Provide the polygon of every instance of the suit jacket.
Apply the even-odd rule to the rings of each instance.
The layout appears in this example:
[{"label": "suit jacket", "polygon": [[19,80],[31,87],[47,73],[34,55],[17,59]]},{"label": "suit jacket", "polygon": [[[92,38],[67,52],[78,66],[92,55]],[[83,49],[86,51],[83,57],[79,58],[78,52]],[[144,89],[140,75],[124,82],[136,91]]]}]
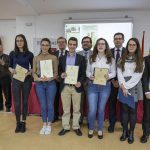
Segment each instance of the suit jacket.
[{"label": "suit jacket", "polygon": [[[57,51],[56,50],[54,54],[59,60],[59,50],[58,50]],[[65,55],[67,55],[68,51],[66,49],[65,51]]]},{"label": "suit jacket", "polygon": [[[83,82],[84,82],[86,74],[85,73],[86,68],[85,65],[86,64],[85,59],[84,57],[78,54],[76,54],[75,65],[75,66],[79,66],[78,78],[77,81],[81,83],[81,87],[77,88],[76,86],[75,88],[77,92],[82,92],[83,88],[82,87]],[[60,78],[61,76],[61,74],[66,71],[66,61],[67,55],[60,57],[59,60],[59,68],[58,70]],[[65,85],[64,81],[65,80],[61,78],[60,93],[62,91]]]},{"label": "suit jacket", "polygon": [[[77,53],[79,54],[83,56],[84,56],[84,52],[86,51],[82,50]],[[93,53],[92,50],[89,50],[89,59],[92,54]]]},{"label": "suit jacket", "polygon": [[[115,58],[115,48],[112,48],[111,50],[114,60]],[[125,51],[125,50],[124,46],[122,49],[121,55],[122,57],[122,55]],[[115,78],[112,79],[119,80],[117,78],[117,74]],[[116,65],[117,65],[117,64],[116,63]]]},{"label": "suit jacket", "polygon": [[146,92],[150,92],[149,86],[150,80],[150,55],[148,56],[147,56],[143,59],[145,59],[145,66],[142,78],[143,92],[145,93]]}]

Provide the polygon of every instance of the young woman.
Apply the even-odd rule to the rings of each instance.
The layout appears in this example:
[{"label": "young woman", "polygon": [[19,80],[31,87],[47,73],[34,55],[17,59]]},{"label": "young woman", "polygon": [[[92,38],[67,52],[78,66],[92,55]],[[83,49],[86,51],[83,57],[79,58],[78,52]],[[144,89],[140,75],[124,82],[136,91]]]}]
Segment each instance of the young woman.
[{"label": "young woman", "polygon": [[[33,57],[33,53],[29,51],[26,39],[24,35],[20,34],[16,36],[15,41],[15,47],[13,51],[11,51],[9,56],[10,60],[10,64],[9,69],[12,74],[15,74],[16,72],[15,67],[16,69],[16,65],[19,65],[24,68],[28,70],[28,71],[26,74],[26,76],[24,82],[17,80],[13,78],[12,83],[12,91],[14,99],[15,112],[17,124],[15,131],[16,133],[21,132],[25,132],[26,130],[26,119],[28,107],[28,98],[32,84],[32,75],[31,77],[32,69]],[[20,109],[22,108],[22,115],[22,119],[20,119],[21,113]],[[22,101],[21,103],[21,99],[22,97]],[[22,107],[21,106],[22,103]]]},{"label": "young woman", "polygon": [[[58,66],[57,57],[53,55],[50,54],[51,44],[49,39],[47,38],[43,38],[41,41],[41,51],[39,55],[35,57],[34,56],[33,65],[33,73],[34,79],[36,83],[36,91],[38,98],[40,102],[42,119],[43,121],[43,126],[41,130],[40,129],[40,134],[50,134],[51,132],[51,122],[53,121],[54,117],[54,102],[56,91],[56,84],[54,79],[56,79],[58,75]],[[53,77],[41,76],[41,74],[40,61],[44,61],[42,60],[51,60],[52,62],[53,73]]]},{"label": "young woman", "polygon": [[[87,67],[86,74],[89,79],[88,88],[88,104],[89,108],[88,112],[88,116],[89,130],[88,137],[91,138],[93,137],[94,128],[94,124],[96,117],[96,113],[98,110],[98,138],[101,139],[103,138],[103,128],[104,114],[105,106],[109,96],[111,87],[110,88],[110,83],[109,81],[110,79],[115,77],[116,75],[116,71],[115,62],[113,58],[112,57],[111,50],[110,52],[109,46],[106,40],[102,38],[99,38],[94,46],[93,53],[90,58]],[[108,74],[104,74],[106,75],[104,76],[106,79],[107,80],[106,85],[102,85],[94,84],[93,81],[95,77],[94,76],[94,71],[95,67],[100,68],[104,68],[108,69]]]},{"label": "young woman", "polygon": [[[143,94],[142,90],[141,79],[143,71],[144,66],[143,65],[143,58],[141,52],[140,45],[138,39],[134,38],[131,38],[127,43],[126,49],[119,62],[117,71],[118,79],[121,91],[126,99],[130,94],[133,98],[133,105],[135,102],[135,109],[130,106],[132,105],[127,104],[127,100],[122,101],[121,104],[122,114],[123,132],[121,138],[120,136],[120,141],[125,141],[128,137],[128,143],[131,144],[134,142],[134,130],[136,122],[137,108],[137,103],[139,99],[143,99]],[[128,122],[130,124],[129,135],[128,132]]]}]

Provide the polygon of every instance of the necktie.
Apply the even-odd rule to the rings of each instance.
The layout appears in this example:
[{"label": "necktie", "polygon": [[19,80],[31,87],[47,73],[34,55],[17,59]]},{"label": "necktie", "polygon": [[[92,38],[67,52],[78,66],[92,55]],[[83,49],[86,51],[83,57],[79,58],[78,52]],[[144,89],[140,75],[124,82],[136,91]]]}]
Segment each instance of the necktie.
[{"label": "necktie", "polygon": [[86,50],[84,53],[84,56],[86,60],[87,63],[88,60],[88,52]]},{"label": "necktie", "polygon": [[63,51],[61,51],[60,56],[61,58],[63,55]]},{"label": "necktie", "polygon": [[120,57],[120,49],[117,49],[116,52],[117,52],[116,55],[116,64],[117,64]]}]

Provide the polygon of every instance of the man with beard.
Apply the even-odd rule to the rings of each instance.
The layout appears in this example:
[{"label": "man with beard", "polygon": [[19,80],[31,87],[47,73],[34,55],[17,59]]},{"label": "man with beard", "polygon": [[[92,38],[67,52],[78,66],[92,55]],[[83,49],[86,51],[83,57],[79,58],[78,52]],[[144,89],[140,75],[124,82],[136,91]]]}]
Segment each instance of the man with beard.
[{"label": "man with beard", "polygon": [[[92,54],[92,49],[91,51],[92,45],[92,39],[90,37],[87,36],[83,37],[81,42],[83,50],[77,53],[85,57],[86,62],[86,66],[89,59]],[[81,125],[83,122],[83,104],[86,99],[87,87],[88,79],[86,78],[83,84],[83,91],[81,97],[81,105],[80,107],[81,115],[79,123]]]}]

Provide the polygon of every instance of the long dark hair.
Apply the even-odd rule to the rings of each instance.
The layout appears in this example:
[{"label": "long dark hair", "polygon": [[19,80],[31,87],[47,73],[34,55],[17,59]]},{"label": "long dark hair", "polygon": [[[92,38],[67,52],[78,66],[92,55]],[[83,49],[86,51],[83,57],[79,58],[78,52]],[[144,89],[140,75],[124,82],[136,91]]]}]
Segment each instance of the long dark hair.
[{"label": "long dark hair", "polygon": [[18,34],[17,36],[16,34],[15,40],[15,44],[14,51],[16,52],[20,52],[20,51],[17,45],[16,39],[19,37],[21,37],[23,40],[24,41],[23,52],[28,52],[29,51],[27,41],[24,35],[22,34]]},{"label": "long dark hair", "polygon": [[127,41],[126,49],[121,58],[119,62],[118,67],[121,68],[122,72],[123,71],[125,70],[124,65],[125,65],[125,61],[129,56],[128,46],[130,41],[134,41],[135,42],[137,47],[135,53],[134,52],[134,57],[136,64],[135,72],[142,72],[143,70],[143,61],[144,61],[141,50],[139,42],[137,38],[130,38],[128,42]]},{"label": "long dark hair", "polygon": [[[41,45],[43,41],[45,41],[49,43],[50,47],[48,51],[49,54],[51,54],[51,41],[47,38],[43,38],[40,43]],[[43,53],[42,52],[42,48],[40,52],[39,54]]]},{"label": "long dark hair", "polygon": [[108,42],[103,38],[99,38],[96,42],[95,47],[94,45],[93,53],[90,58],[90,63],[97,61],[96,60],[97,54],[98,56],[98,52],[97,45],[98,47],[98,42],[101,40],[105,41],[106,49],[105,48],[105,53],[107,60],[107,64],[112,63],[112,54],[109,47]]}]

